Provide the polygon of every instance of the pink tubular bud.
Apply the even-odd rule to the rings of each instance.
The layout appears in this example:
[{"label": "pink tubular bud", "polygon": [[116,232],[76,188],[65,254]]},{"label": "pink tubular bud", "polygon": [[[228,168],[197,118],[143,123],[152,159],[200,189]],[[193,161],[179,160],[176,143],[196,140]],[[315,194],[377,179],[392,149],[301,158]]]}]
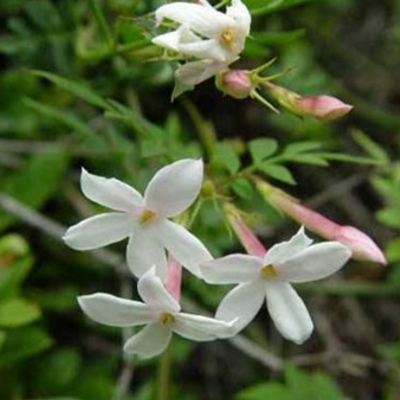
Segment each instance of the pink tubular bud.
[{"label": "pink tubular bud", "polygon": [[349,226],[342,226],[303,205],[281,190],[274,187],[258,178],[253,178],[259,192],[272,206],[316,234],[330,241],[337,241],[348,247],[352,252],[352,258],[357,260],[375,262],[385,265],[387,262],[383,253],[370,237],[355,227]]},{"label": "pink tubular bud", "polygon": [[182,268],[175,258],[169,255],[168,260],[168,272],[166,281],[165,285],[168,292],[172,295],[175,300],[179,302],[180,298],[181,290],[182,272]]},{"label": "pink tubular bud", "polygon": [[248,254],[257,256],[262,257],[268,252],[263,245],[252,231],[243,220],[240,215],[239,211],[236,207],[232,205],[227,203],[224,208],[225,215],[231,227],[243,246],[246,250]]},{"label": "pink tubular bud", "polygon": [[310,97],[301,97],[295,101],[295,106],[299,115],[306,116],[311,116],[323,120],[332,120],[337,119],[342,117],[348,113],[353,109],[353,106],[349,105],[334,97],[325,95]]},{"label": "pink tubular bud", "polygon": [[270,82],[264,82],[264,86],[270,93],[283,107],[297,115],[302,117],[307,116],[322,120],[333,120],[342,117],[348,113],[353,109],[353,106],[349,105],[334,97],[325,95],[316,96],[312,97],[302,96],[283,87],[273,84]]},{"label": "pink tubular bud", "polygon": [[357,260],[364,261],[370,261],[385,265],[388,263],[383,253],[372,239],[367,235],[358,229],[354,227],[350,226],[339,226],[337,230],[336,235],[331,239],[337,241],[345,245],[351,249],[353,253],[353,258]]},{"label": "pink tubular bud", "polygon": [[216,76],[216,87],[225,94],[237,99],[243,99],[249,97],[253,89],[253,84],[251,80],[249,75],[249,71],[243,70],[232,70],[228,69],[228,70],[223,71]]}]

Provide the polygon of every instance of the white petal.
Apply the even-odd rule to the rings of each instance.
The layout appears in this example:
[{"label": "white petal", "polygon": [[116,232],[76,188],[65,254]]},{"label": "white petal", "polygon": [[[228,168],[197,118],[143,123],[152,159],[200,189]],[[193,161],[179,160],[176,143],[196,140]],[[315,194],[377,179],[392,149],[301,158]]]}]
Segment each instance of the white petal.
[{"label": "white petal", "polygon": [[157,224],[156,232],[160,240],[177,261],[195,275],[201,278],[201,273],[199,265],[204,262],[211,260],[212,257],[206,248],[198,238],[197,238],[182,226],[168,220],[164,220]]},{"label": "white petal", "polygon": [[203,82],[217,74],[220,70],[226,69],[229,64],[235,60],[233,59],[226,63],[217,62],[212,60],[205,60],[190,62],[183,65],[179,66],[175,73],[176,80],[186,85],[196,85]]},{"label": "white petal", "polygon": [[158,276],[156,276],[156,271],[154,267],[153,267],[139,279],[138,286],[138,291],[140,296],[146,304],[150,306],[154,310],[160,312],[178,313],[180,310],[180,306],[178,302],[171,296],[165,288],[162,282]]},{"label": "white petal", "polygon": [[192,4],[185,2],[176,2],[162,6],[156,10],[156,18],[158,25],[163,19],[167,18],[178,23],[187,25],[188,26],[197,33],[209,38],[213,37],[218,38],[221,31],[229,28],[235,25],[235,21],[221,12],[216,11],[215,9],[198,4]]},{"label": "white petal", "polygon": [[137,334],[130,338],[125,344],[124,351],[130,354],[137,354],[139,357],[144,359],[153,357],[158,355],[165,351],[172,337],[172,332],[170,328],[158,322],[148,325]]},{"label": "white petal", "polygon": [[313,330],[313,323],[306,307],[304,303],[290,284],[274,282],[266,285],[267,305],[270,315],[274,322],[277,329],[283,337],[296,343],[300,344],[309,338]]},{"label": "white petal", "polygon": [[99,248],[119,241],[129,236],[133,229],[134,225],[134,220],[124,213],[113,212],[99,215],[86,219],[68,229],[63,238],[64,242],[70,247],[77,250],[90,250]]},{"label": "white petal", "polygon": [[203,263],[200,266],[203,278],[207,283],[216,284],[233,284],[247,282],[253,280],[258,276],[260,269],[263,265],[263,260],[258,257],[247,255],[236,254]]},{"label": "white petal", "polygon": [[272,247],[267,253],[264,260],[264,264],[267,265],[271,264],[272,265],[283,262],[287,259],[292,257],[309,246],[312,242],[312,240],[306,236],[303,225],[296,234],[289,241],[285,241],[279,244]]},{"label": "white petal", "polygon": [[219,306],[216,313],[216,318],[226,321],[231,321],[238,318],[238,321],[235,325],[237,331],[241,330],[247,326],[255,317],[262,306],[265,296],[265,285],[260,282],[247,282],[239,285],[229,292],[222,301]]},{"label": "white petal", "polygon": [[78,302],[81,308],[87,316],[97,322],[105,325],[123,327],[147,324],[154,319],[151,310],[144,303],[120,298],[104,293],[95,293],[97,294],[82,296],[78,297]]},{"label": "white petal", "polygon": [[109,179],[91,174],[82,168],[81,177],[81,188],[84,195],[91,200],[99,204],[112,209],[120,211],[131,212],[136,208],[141,207],[144,201],[140,193],[130,186],[114,178]]},{"label": "white petal", "polygon": [[150,226],[145,226],[143,227],[137,227],[129,239],[126,256],[128,265],[132,273],[139,278],[154,266],[156,266],[156,270],[157,274],[163,282],[166,278],[167,268],[167,260],[164,247],[157,237],[154,234]]},{"label": "white petal", "polygon": [[204,168],[202,160],[185,159],[173,163],[161,169],[154,175],[147,188],[145,194],[146,207],[157,212],[157,214],[167,217],[172,217],[178,215],[189,207],[194,201],[199,194],[201,188],[203,177],[203,170]]},{"label": "white petal", "polygon": [[228,6],[227,9],[226,15],[230,17],[236,21],[240,27],[241,32],[244,36],[248,36],[250,32],[251,19],[251,15],[247,7],[243,4],[241,0],[232,0],[232,4],[229,8]]},{"label": "white petal", "polygon": [[200,42],[202,39],[191,31],[184,24],[174,31],[163,34],[153,38],[152,43],[158,46],[171,50],[179,52],[179,44],[185,43]]},{"label": "white petal", "polygon": [[325,278],[338,271],[349,259],[352,253],[347,247],[337,242],[326,242],[313,245],[296,254],[294,257],[290,258],[279,264],[275,264],[275,269],[279,278],[283,280],[296,283],[313,281]]},{"label": "white petal", "polygon": [[175,316],[175,321],[171,329],[178,334],[188,339],[198,341],[205,341],[214,340],[220,338],[225,338],[234,336],[236,333],[235,323],[237,319],[228,323],[228,322],[223,321],[208,317],[197,315],[181,313]]},{"label": "white petal", "polygon": [[230,55],[230,52],[226,51],[223,46],[221,46],[219,41],[215,39],[210,39],[208,40],[203,40],[198,42],[186,43],[182,43],[178,45],[179,52],[186,55],[195,57],[203,59],[209,59],[214,60],[218,62],[226,62]]}]

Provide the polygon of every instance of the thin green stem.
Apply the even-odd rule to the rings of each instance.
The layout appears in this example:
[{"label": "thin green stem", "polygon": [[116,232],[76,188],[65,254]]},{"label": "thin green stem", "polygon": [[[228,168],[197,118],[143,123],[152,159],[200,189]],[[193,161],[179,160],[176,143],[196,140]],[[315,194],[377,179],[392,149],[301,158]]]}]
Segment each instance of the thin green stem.
[{"label": "thin green stem", "polygon": [[88,0],[97,22],[104,35],[110,49],[114,49],[115,47],[115,43],[113,35],[110,28],[109,27],[103,12],[99,5],[98,0]]},{"label": "thin green stem", "polygon": [[158,380],[157,389],[156,400],[168,400],[169,398],[170,379],[171,365],[172,361],[171,356],[170,345],[168,347],[160,359],[158,373]]},{"label": "thin green stem", "polygon": [[255,90],[253,90],[251,94],[251,96],[252,98],[257,100],[262,104],[268,108],[272,111],[277,114],[280,114],[279,110],[276,108],[264,98]]}]

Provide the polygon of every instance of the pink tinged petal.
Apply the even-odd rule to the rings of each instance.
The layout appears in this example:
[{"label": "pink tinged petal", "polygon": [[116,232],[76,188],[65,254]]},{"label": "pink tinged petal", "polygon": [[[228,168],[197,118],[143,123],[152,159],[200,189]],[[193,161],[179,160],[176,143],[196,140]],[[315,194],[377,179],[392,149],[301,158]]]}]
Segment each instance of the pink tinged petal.
[{"label": "pink tinged petal", "polygon": [[199,42],[189,43],[183,43],[179,45],[179,52],[184,54],[203,59],[209,59],[214,60],[218,62],[226,62],[229,57],[230,53],[223,48],[220,44],[219,40],[213,39],[203,40]]},{"label": "pink tinged petal", "polygon": [[293,257],[288,259],[283,262],[274,265],[275,271],[279,279],[295,283],[308,282],[323,279],[337,272],[351,258],[351,251],[345,246],[337,242],[325,242],[310,246]]},{"label": "pink tinged petal", "polygon": [[179,214],[188,208],[193,203],[200,192],[203,178],[203,168],[203,160],[185,159],[173,163],[163,168],[156,173],[150,182],[146,190],[145,195],[146,207],[165,217],[173,217]]},{"label": "pink tinged petal", "polygon": [[78,298],[78,302],[81,308],[86,315],[93,320],[102,324],[111,326],[124,327],[142,325],[151,322],[154,318],[151,311],[148,306],[143,303],[126,299],[119,298],[105,293],[97,293],[92,295],[81,296]]},{"label": "pink tinged petal", "polygon": [[177,261],[195,275],[201,278],[201,273],[199,265],[204,262],[211,260],[212,256],[198,238],[197,238],[182,226],[168,220],[164,220],[157,224],[157,228],[155,231],[159,238],[159,239]]},{"label": "pink tinged petal", "polygon": [[385,265],[388,263],[382,251],[372,239],[367,235],[358,229],[354,227],[350,226],[339,226],[336,231],[333,240],[337,240],[349,248],[352,252],[352,257],[357,260],[364,261],[369,261],[379,263]]},{"label": "pink tinged petal", "polygon": [[99,215],[86,219],[68,229],[63,238],[64,242],[70,247],[77,250],[92,250],[118,242],[129,236],[133,229],[134,223],[133,219],[123,213],[112,212]]},{"label": "pink tinged petal", "polygon": [[183,65],[179,66],[175,73],[176,80],[183,84],[188,85],[196,85],[205,81],[217,74],[220,71],[226,68],[234,59],[226,63],[217,62],[212,60],[201,60],[187,63]]},{"label": "pink tinged petal", "polygon": [[235,322],[237,321],[237,317],[234,321],[227,322],[208,317],[197,315],[182,313],[175,316],[175,322],[172,327],[173,331],[181,336],[190,340],[201,341],[208,341],[220,338],[225,338],[234,336],[236,332]]},{"label": "pink tinged petal", "polygon": [[130,338],[124,345],[124,351],[129,354],[137,354],[140,358],[145,359],[156,356],[164,352],[168,346],[172,336],[172,332],[169,327],[159,322],[151,323],[143,329],[137,334]]},{"label": "pink tinged petal", "polygon": [[313,323],[306,307],[304,303],[289,283],[279,283],[275,282],[267,284],[266,289],[267,303],[267,307],[271,317],[277,329],[283,337],[296,343],[297,344],[301,344],[309,338],[313,330]]},{"label": "pink tinged petal", "polygon": [[289,240],[291,241],[286,241],[272,247],[268,252],[265,257],[264,262],[265,265],[273,265],[284,262],[286,259],[294,257],[298,253],[302,251],[312,244],[312,240],[306,236],[303,225],[296,234]]},{"label": "pink tinged petal", "polygon": [[349,105],[334,97],[325,95],[321,95],[313,97],[301,96],[296,99],[294,105],[294,109],[299,115],[310,116],[323,120],[332,120],[337,119],[345,115],[350,112],[353,108],[353,106]]},{"label": "pink tinged petal", "polygon": [[167,270],[167,260],[164,247],[157,237],[154,234],[150,226],[146,227],[137,227],[129,238],[126,254],[127,261],[129,268],[134,275],[139,278],[142,276],[154,266],[156,266],[156,270],[157,274],[163,282],[166,278]]},{"label": "pink tinged petal", "polygon": [[229,322],[238,318],[238,320],[235,326],[237,332],[245,328],[255,317],[262,306],[265,296],[265,284],[262,282],[247,282],[239,285],[229,292],[222,301],[219,306],[216,313],[216,318]]},{"label": "pink tinged petal", "polygon": [[136,208],[143,206],[144,200],[140,193],[130,186],[114,178],[109,179],[91,174],[82,168],[81,179],[81,188],[84,195],[89,199],[101,205],[119,211],[131,212]]},{"label": "pink tinged petal", "polygon": [[250,32],[251,20],[251,15],[248,9],[245,5],[241,0],[232,0],[232,4],[229,8],[228,6],[227,9],[226,15],[230,17],[238,23],[242,32],[246,36],[248,36]]},{"label": "pink tinged petal", "polygon": [[263,260],[258,257],[247,255],[236,254],[203,263],[200,266],[203,277],[206,282],[212,284],[234,284],[247,282],[256,279],[259,274],[259,272],[263,265]]},{"label": "pink tinged petal", "polygon": [[156,271],[154,267],[151,269],[139,279],[138,286],[138,291],[140,296],[146,304],[154,310],[161,313],[165,312],[174,314],[180,312],[180,306],[178,302],[170,295],[164,286],[160,278],[156,275]]},{"label": "pink tinged petal", "polygon": [[181,293],[182,275],[182,267],[180,263],[178,263],[172,255],[169,255],[168,260],[168,267],[167,276],[165,281],[165,285],[168,292],[172,295],[175,300],[179,302]]},{"label": "pink tinged petal", "polygon": [[185,2],[176,2],[162,6],[156,10],[156,20],[158,25],[166,18],[181,24],[184,24],[197,33],[209,38],[213,37],[218,38],[221,31],[234,26],[235,22],[233,19],[220,12],[216,11],[215,9],[198,4],[192,4]]}]

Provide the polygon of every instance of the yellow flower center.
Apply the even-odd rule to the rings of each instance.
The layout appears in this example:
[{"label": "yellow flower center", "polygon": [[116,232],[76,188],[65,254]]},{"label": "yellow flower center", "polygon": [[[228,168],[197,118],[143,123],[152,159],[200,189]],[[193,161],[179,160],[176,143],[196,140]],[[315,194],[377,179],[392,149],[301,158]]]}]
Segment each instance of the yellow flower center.
[{"label": "yellow flower center", "polygon": [[160,319],[161,323],[165,325],[169,325],[175,322],[175,317],[172,315],[168,313],[162,313]]},{"label": "yellow flower center", "polygon": [[142,225],[146,224],[147,223],[155,216],[155,212],[154,212],[151,210],[145,209],[147,210],[144,210],[139,218],[139,224]]},{"label": "yellow flower center", "polygon": [[232,29],[227,29],[221,33],[220,38],[219,40],[221,45],[231,51],[237,51],[237,46],[235,41],[235,37],[234,33]]},{"label": "yellow flower center", "polygon": [[261,269],[262,276],[267,279],[274,279],[278,276],[277,275],[276,271],[273,265],[270,264],[265,266]]}]

